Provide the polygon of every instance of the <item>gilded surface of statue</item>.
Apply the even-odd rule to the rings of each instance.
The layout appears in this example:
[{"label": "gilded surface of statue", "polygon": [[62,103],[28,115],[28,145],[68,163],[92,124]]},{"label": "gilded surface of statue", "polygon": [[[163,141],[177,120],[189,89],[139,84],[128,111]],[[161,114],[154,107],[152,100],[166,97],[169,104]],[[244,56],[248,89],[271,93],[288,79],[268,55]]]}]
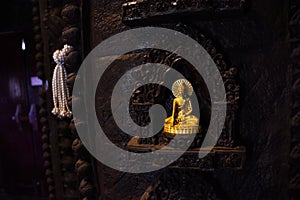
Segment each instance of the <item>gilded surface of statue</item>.
[{"label": "gilded surface of statue", "polygon": [[165,120],[164,128],[164,132],[166,133],[173,134],[194,134],[199,132],[200,131],[199,120],[196,116],[192,115],[192,106],[190,98],[193,92],[193,88],[190,82],[185,79],[180,79],[176,81],[175,81],[173,85],[172,86],[172,91],[175,98],[173,101],[172,115]]}]

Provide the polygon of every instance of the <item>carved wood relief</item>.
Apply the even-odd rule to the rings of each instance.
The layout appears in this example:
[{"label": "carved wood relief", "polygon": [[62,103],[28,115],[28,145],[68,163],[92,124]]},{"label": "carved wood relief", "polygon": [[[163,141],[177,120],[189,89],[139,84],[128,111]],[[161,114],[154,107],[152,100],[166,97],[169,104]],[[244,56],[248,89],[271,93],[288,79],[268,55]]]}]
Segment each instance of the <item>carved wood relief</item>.
[{"label": "carved wood relief", "polygon": [[[213,41],[202,34],[197,28],[186,26],[177,22],[178,16],[186,19],[190,16],[212,13],[216,14],[239,13],[245,4],[244,0],[216,1],[204,1],[200,0],[190,1],[181,0],[175,1],[151,1],[141,0],[134,2],[126,2],[123,6],[123,22],[132,25],[144,25],[153,24],[178,30],[198,40],[209,53],[217,64],[223,76],[227,92],[228,108],[228,114],[225,128],[216,148],[204,159],[198,159],[193,155],[193,151],[188,152],[164,171],[162,176],[147,189],[141,199],[172,199],[180,197],[188,199],[220,199],[218,193],[219,188],[214,183],[214,173],[224,169],[233,171],[229,176],[245,167],[245,148],[240,146],[236,138],[240,134],[236,128],[239,106],[240,88],[237,77],[238,68],[229,64],[225,57],[215,46]],[[73,198],[92,199],[98,195],[96,189],[101,187],[96,185],[93,177],[97,177],[99,182],[102,177],[93,172],[93,168],[98,164],[93,164],[93,160],[77,136],[73,121],[66,120],[58,121],[52,117],[49,112],[51,105],[49,93],[45,90],[41,97],[42,108],[40,112],[42,117],[44,145],[47,171],[49,188],[51,198],[63,199],[64,197]],[[52,52],[66,43],[75,46],[75,50],[66,56],[68,75],[68,84],[71,89],[76,75],[76,71],[81,62],[82,56],[82,26],[80,22],[82,5],[77,1],[70,0],[63,2],[52,0],[40,0],[42,32],[48,38],[37,44],[37,49],[43,49],[43,53],[36,56],[39,61],[41,59],[50,66]],[[290,9],[290,36],[292,65],[291,72],[293,98],[292,109],[292,144],[290,154],[290,184],[289,184],[291,199],[299,199],[299,137],[297,132],[299,127],[298,79],[299,75],[298,65],[299,33],[298,27],[299,3],[292,1]],[[152,97],[145,100],[142,94],[136,94],[132,98],[131,111],[133,111],[133,117],[137,123],[146,123],[148,114],[144,111],[156,101],[159,94],[155,93],[152,86],[147,86],[140,90]],[[165,53],[166,54],[153,50],[149,52],[133,52],[142,62],[151,62],[164,63],[175,68],[181,58]],[[249,28],[243,31],[252,30],[257,37],[244,32],[244,38],[234,44],[228,40],[227,46],[241,45],[242,49],[254,41],[261,39],[259,34],[254,31],[261,30],[248,21]],[[160,143],[161,137],[145,140],[135,141],[141,146],[135,145],[136,149],[146,145],[155,145]],[[40,70],[39,77],[45,76],[44,80],[49,80],[55,63],[51,63],[51,70],[49,70],[39,62],[38,67],[46,70]],[[123,144],[119,145],[124,148],[127,137],[118,136],[111,139]],[[100,113],[103,117],[104,124],[110,117],[109,111],[105,110]],[[108,30],[104,34],[104,38],[115,31],[120,31],[117,23],[113,25],[116,30]],[[120,180],[127,175],[122,174],[117,181],[121,186],[124,182],[131,183],[130,179],[123,182]],[[135,56],[125,55],[121,61],[131,60]],[[170,20],[162,24],[156,21],[161,18]],[[204,107],[209,108],[209,99],[204,101]],[[220,25],[228,31],[233,26]],[[251,179],[241,178],[240,182],[246,180],[250,183]],[[41,35],[37,35],[35,40],[40,41]],[[170,104],[166,103],[165,108],[171,108]],[[248,189],[242,188],[240,195]],[[139,112],[136,118],[134,112]],[[236,23],[244,23],[243,20]],[[258,184],[264,184],[263,180]],[[103,30],[108,27],[102,26]],[[47,129],[50,125],[52,130]],[[96,34],[101,34],[99,30]],[[200,145],[195,143],[195,147]],[[53,174],[54,169],[57,174]],[[107,172],[116,174],[116,172]]]},{"label": "carved wood relief", "polygon": [[158,182],[148,187],[148,188],[143,195],[140,200],[159,200],[164,199],[162,200],[173,199],[187,199],[208,200],[206,199],[213,200],[221,200],[220,196],[216,192],[212,183],[208,181],[204,178],[203,174],[195,174],[195,172],[186,170],[185,171],[175,170],[166,170],[161,177]]},{"label": "carved wood relief", "polygon": [[[217,65],[223,78],[225,85],[227,95],[228,109],[225,125],[220,138],[217,144],[218,148],[217,148],[207,156],[208,158],[202,160],[194,157],[196,151],[193,153],[185,155],[178,161],[172,164],[170,167],[175,168],[196,168],[203,171],[212,171],[219,168],[241,169],[245,159],[245,149],[242,147],[236,147],[235,141],[235,130],[238,106],[239,94],[240,90],[236,78],[237,72],[237,68],[226,64],[222,54],[215,48],[212,41],[208,39],[202,34],[197,31],[197,30],[182,24],[161,24],[160,26],[171,28],[182,32],[197,40],[209,53]],[[173,53],[159,51],[154,49],[140,57],[143,57],[145,63],[159,63],[174,67],[190,79],[192,84],[195,86],[195,90],[201,103],[200,113],[204,113],[200,121],[204,121],[202,125],[205,131],[208,125],[210,116],[210,102],[208,93],[203,91],[205,84],[201,78],[193,75],[193,68],[184,62],[182,58]],[[156,103],[165,104],[166,110],[171,110],[171,101],[167,101],[164,99],[170,99],[171,95],[167,95],[166,91],[159,87],[156,87],[152,85],[147,85],[140,89],[138,94],[133,94],[132,99],[132,103],[130,109],[132,113],[133,120],[138,124],[146,123],[149,118],[148,111],[150,106]],[[139,139],[136,143],[133,138],[128,145],[129,149],[138,151],[143,149],[145,150],[152,144],[154,149],[156,145],[166,142],[160,135],[150,138]],[[198,134],[191,147],[192,148],[199,148],[204,137]],[[140,73],[142,77],[144,69],[140,69]],[[157,74],[162,74],[161,72],[157,72]],[[138,109],[140,111],[136,113]]]},{"label": "carved wood relief", "polygon": [[198,0],[140,0],[136,1],[130,1],[123,4],[123,22],[128,22],[129,23],[133,21],[146,21],[150,19],[160,19],[167,17],[173,18],[177,18],[180,16],[185,16],[199,14],[206,14],[206,19],[209,14],[214,14],[214,15],[228,12],[232,13],[236,11],[240,11],[245,5],[245,0],[218,0],[214,1]]},{"label": "carved wood relief", "polygon": [[[46,150],[44,155],[46,159],[45,164],[47,168],[48,181],[49,187],[50,199],[92,199],[96,198],[97,194],[94,183],[95,178],[93,168],[91,164],[92,158],[83,146],[78,137],[72,120],[66,119],[61,120],[56,118],[50,113],[53,106],[51,99],[51,89],[44,88],[41,98],[41,121],[44,126],[43,128],[44,134],[43,138],[45,142],[43,148]],[[52,58],[53,52],[57,49],[61,49],[64,44],[72,45],[75,49],[65,56],[65,64],[67,72],[67,83],[70,93],[76,76],[76,72],[80,65],[82,60],[81,25],[81,5],[79,1],[74,0],[65,1],[45,0],[41,0],[35,3],[40,9],[42,35],[35,35],[38,41],[44,40],[36,45],[40,52],[36,57],[41,60],[38,64],[39,69],[39,76],[43,78],[45,87],[48,80],[49,88],[51,85],[52,75],[55,64]],[[68,104],[71,106],[72,97],[68,100]],[[38,19],[35,19],[38,27]],[[51,129],[47,128],[51,125]],[[45,66],[42,65],[42,60]]]},{"label": "carved wood relief", "polygon": [[[237,82],[237,68],[232,66],[228,65],[223,56],[214,45],[212,40],[208,39],[195,28],[180,24],[162,24],[155,20],[156,17],[162,17],[167,18],[170,22],[185,13],[196,13],[208,11],[213,12],[217,12],[221,10],[219,6],[227,6],[225,10],[229,11],[238,10],[242,8],[244,1],[226,1],[226,3],[220,1],[216,2],[215,7],[210,5],[206,5],[199,1],[188,1],[191,5],[185,4],[188,2],[180,1],[154,1],[137,1],[123,4],[123,22],[127,24],[134,24],[140,26],[148,24],[152,24],[177,30],[191,37],[200,43],[207,51],[211,56],[216,64],[223,78],[225,84],[228,107],[226,121],[220,138],[214,150],[208,154],[205,158],[201,159],[197,157],[202,138],[198,136],[194,141],[190,149],[179,159],[169,166],[170,171],[164,172],[158,181],[149,187],[140,199],[172,199],[176,198],[189,199],[218,199],[213,187],[204,187],[208,184],[207,179],[202,177],[201,181],[206,184],[199,184],[202,186],[196,186],[190,194],[188,191],[195,182],[194,177],[197,173],[201,177],[201,173],[192,170],[199,170],[203,172],[207,172],[222,169],[241,170],[245,161],[245,148],[237,146],[235,135],[238,134],[235,129],[237,116],[238,102],[240,95],[240,88]],[[159,135],[155,137],[137,140],[133,138],[128,144],[128,148],[134,151],[144,151],[152,145],[153,150],[161,141],[166,141]],[[176,66],[175,62],[181,59],[171,54],[153,51],[145,56],[145,62],[162,63],[174,67]],[[149,99],[145,100],[138,97],[152,92],[151,86],[147,86],[139,91],[139,95],[133,95],[132,110],[135,110],[134,104],[141,110],[145,103],[145,111],[156,99]],[[202,98],[202,103],[210,109],[209,96]],[[146,117],[141,118],[137,117],[135,120],[140,125]],[[194,78],[191,83],[195,86],[200,77]],[[174,177],[185,177],[174,181]],[[196,87],[196,93],[199,92],[201,97],[201,88],[198,92]],[[187,174],[194,174],[191,176],[184,176]],[[165,106],[168,111],[168,104]],[[135,118],[138,115],[131,115]],[[190,70],[189,74],[194,74]],[[211,119],[212,123],[215,120]],[[177,183],[180,187],[176,186]],[[188,68],[187,66],[182,66]]]}]

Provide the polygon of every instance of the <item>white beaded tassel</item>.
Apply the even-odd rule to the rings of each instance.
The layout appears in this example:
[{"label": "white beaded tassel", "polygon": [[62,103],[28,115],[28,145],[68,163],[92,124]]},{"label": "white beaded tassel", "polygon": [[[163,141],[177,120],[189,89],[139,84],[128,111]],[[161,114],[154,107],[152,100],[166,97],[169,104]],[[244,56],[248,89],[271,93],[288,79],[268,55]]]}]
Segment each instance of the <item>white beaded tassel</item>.
[{"label": "white beaded tassel", "polygon": [[57,65],[56,66],[54,70],[52,81],[52,87],[53,99],[54,107],[52,111],[53,114],[58,116],[60,118],[71,117],[72,113],[67,103],[68,103],[69,93],[67,86],[67,76],[66,71],[64,65],[64,58],[66,55],[68,53],[74,48],[68,45],[64,45],[64,48],[61,50],[56,50],[53,54],[53,58]]}]

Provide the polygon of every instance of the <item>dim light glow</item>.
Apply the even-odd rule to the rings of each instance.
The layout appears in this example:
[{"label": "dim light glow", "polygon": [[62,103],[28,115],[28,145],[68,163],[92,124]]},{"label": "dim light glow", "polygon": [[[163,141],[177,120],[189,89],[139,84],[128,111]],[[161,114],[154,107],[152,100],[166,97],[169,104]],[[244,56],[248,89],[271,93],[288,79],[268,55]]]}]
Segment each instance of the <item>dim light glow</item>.
[{"label": "dim light glow", "polygon": [[37,77],[38,76],[32,76],[31,79],[31,86],[42,86],[43,84],[42,80]]},{"label": "dim light glow", "polygon": [[22,50],[25,51],[26,49],[26,47],[24,39],[22,39]]}]

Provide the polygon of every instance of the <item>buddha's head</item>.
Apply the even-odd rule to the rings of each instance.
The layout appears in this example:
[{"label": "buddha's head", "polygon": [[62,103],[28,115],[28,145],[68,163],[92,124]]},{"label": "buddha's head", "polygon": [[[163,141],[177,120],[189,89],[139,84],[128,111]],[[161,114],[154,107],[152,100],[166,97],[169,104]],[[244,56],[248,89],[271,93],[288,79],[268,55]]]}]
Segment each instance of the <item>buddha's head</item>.
[{"label": "buddha's head", "polygon": [[188,88],[186,84],[184,83],[186,82],[182,82],[179,86],[178,91],[180,92],[180,96],[183,96],[181,97],[186,98],[188,95]]},{"label": "buddha's head", "polygon": [[172,91],[174,95],[174,96],[179,97],[187,98],[187,97],[191,95],[193,90],[191,84],[185,79],[180,79],[175,82],[174,83],[172,87]]}]

